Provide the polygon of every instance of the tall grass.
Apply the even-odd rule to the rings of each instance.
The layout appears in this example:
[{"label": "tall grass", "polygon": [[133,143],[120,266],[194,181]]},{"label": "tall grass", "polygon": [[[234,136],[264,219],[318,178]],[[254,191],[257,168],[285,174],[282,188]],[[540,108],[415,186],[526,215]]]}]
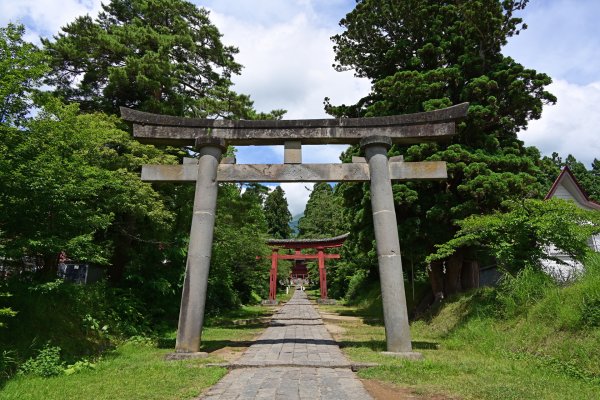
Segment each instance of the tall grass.
[{"label": "tall grass", "polygon": [[[585,272],[578,280],[568,285],[559,285],[541,271],[526,269],[514,276],[506,277],[497,288],[482,288],[445,300],[441,307],[422,319],[412,323],[411,329],[414,349],[425,354],[425,361],[418,362],[386,358],[378,353],[385,349],[385,334],[383,325],[362,322],[342,323],[346,331],[341,338],[345,353],[354,360],[380,363],[380,367],[363,370],[359,374],[363,377],[392,382],[412,389],[415,393],[441,397],[472,399],[600,399],[600,325],[598,315],[600,311],[600,255],[594,254],[587,258]],[[357,301],[359,309],[352,314],[369,318],[369,302]]]}]

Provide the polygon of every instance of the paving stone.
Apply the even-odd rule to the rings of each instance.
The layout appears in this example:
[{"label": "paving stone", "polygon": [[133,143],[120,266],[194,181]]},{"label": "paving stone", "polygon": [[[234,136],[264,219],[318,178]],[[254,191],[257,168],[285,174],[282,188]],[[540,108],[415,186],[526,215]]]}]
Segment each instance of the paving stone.
[{"label": "paving stone", "polygon": [[271,325],[233,365],[233,369],[220,381],[199,398],[207,400],[226,400],[230,399],[243,400],[279,399],[292,400],[365,400],[372,399],[350,368],[350,364],[326,329],[318,313],[308,300],[304,292],[297,290],[291,300],[273,317]]}]

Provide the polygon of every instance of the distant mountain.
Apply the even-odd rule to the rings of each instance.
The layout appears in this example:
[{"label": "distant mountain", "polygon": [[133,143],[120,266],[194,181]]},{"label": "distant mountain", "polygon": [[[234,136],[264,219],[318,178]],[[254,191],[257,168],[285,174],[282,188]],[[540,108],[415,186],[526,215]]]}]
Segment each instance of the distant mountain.
[{"label": "distant mountain", "polygon": [[297,236],[298,232],[298,223],[299,219],[303,216],[303,213],[294,215],[289,225],[292,231],[292,235],[295,236]]}]

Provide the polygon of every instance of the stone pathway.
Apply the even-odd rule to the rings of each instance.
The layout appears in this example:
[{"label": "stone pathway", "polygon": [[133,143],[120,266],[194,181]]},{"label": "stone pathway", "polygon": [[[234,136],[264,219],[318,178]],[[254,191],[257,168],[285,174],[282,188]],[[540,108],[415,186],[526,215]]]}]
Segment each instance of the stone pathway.
[{"label": "stone pathway", "polygon": [[291,300],[287,303],[274,315],[270,326],[242,356],[241,358],[232,364],[233,369],[219,382],[207,391],[200,399],[213,400],[279,399],[294,400],[318,399],[355,400],[372,399],[361,383],[355,376],[350,364],[326,329],[320,316],[308,300],[304,292],[297,290]]}]

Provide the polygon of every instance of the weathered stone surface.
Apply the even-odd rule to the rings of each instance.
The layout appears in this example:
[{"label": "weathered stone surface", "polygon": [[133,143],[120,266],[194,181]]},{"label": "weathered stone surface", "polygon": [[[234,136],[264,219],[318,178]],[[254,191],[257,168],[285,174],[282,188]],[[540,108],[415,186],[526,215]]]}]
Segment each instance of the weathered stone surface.
[{"label": "weathered stone surface", "polygon": [[393,352],[412,352],[412,347],[408,319],[399,242],[394,202],[388,164],[387,151],[391,145],[389,138],[375,136],[361,141],[368,162],[371,179],[370,187],[374,229],[380,278],[386,336],[387,350]]},{"label": "weathered stone surface", "polygon": [[174,353],[170,353],[165,356],[165,360],[171,361],[193,359],[204,358],[208,358],[208,353],[204,352],[176,352]]},{"label": "weathered stone surface", "polygon": [[286,141],[284,144],[284,164],[302,164],[302,150],[301,141]]},{"label": "weathered stone surface", "polygon": [[197,169],[197,177],[189,245],[180,311],[176,343],[176,353],[195,353],[199,351],[201,333],[203,324],[208,276],[210,265],[218,185],[216,179],[217,169],[222,152],[222,147],[218,145],[206,145],[199,149],[198,165],[190,164],[183,166]]},{"label": "weathered stone surface", "polygon": [[368,400],[370,396],[352,371],[375,364],[352,364],[344,357],[339,348],[323,324],[321,317],[307,299],[304,292],[296,291],[292,299],[275,314],[269,327],[244,354],[241,359],[227,366],[232,370],[223,379],[211,388],[200,398],[213,400],[238,399],[292,399],[311,400],[315,399]]},{"label": "weathered stone surface", "polygon": [[[217,181],[222,182],[330,182],[346,181],[361,182],[370,180],[368,164],[363,163],[327,164],[222,164],[218,166]],[[389,162],[389,175],[392,180],[403,181],[416,179],[421,180],[438,180],[447,178],[446,163],[442,161],[431,161],[427,162]],[[181,165],[144,165],[142,171],[142,180],[149,182],[195,182],[198,175],[198,167],[193,164],[183,164]]]},{"label": "weathered stone surface", "polygon": [[430,140],[441,140],[455,133],[455,120],[466,117],[468,102],[448,108],[429,112],[384,117],[364,118],[297,120],[268,120],[258,121],[242,120],[238,121],[226,120],[216,120],[185,118],[145,113],[121,107],[121,114],[123,119],[134,123],[134,137],[145,143],[164,144],[179,146],[194,145],[196,138],[207,137],[217,137],[223,139],[228,145],[271,145],[282,144],[286,141],[297,140],[305,144],[355,144],[365,137],[379,135],[390,137],[394,143],[417,143]]}]

